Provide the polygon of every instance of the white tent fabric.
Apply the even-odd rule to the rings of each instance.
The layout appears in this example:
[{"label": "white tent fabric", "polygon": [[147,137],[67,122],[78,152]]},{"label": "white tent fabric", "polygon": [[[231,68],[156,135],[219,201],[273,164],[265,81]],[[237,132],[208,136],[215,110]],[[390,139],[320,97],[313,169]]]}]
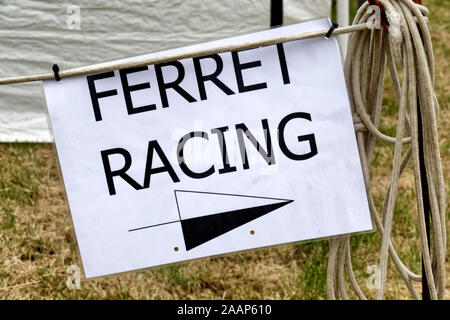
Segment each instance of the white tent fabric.
[{"label": "white tent fabric", "polygon": [[[128,1],[114,0],[81,0],[72,5],[65,1],[5,0],[0,3],[0,53],[0,77],[28,75],[49,72],[53,63],[57,63],[62,70],[70,68],[133,56],[267,29],[270,24],[270,0],[230,0],[225,2],[213,0],[193,0],[189,1],[175,0],[132,0]],[[0,86],[0,142],[51,142],[51,137],[48,130],[44,97],[41,83],[26,83],[12,85]],[[284,0],[284,23],[290,24],[330,15],[331,0]]]}]

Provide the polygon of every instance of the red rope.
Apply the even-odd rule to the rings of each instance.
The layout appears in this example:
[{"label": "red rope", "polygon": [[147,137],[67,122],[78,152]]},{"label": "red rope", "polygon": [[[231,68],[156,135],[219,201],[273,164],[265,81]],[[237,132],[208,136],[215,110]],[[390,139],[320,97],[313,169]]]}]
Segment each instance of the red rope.
[{"label": "red rope", "polygon": [[[389,24],[387,18],[386,13],[379,0],[368,0],[369,4],[372,5],[377,5],[380,9],[380,22],[383,28],[387,31],[388,29]],[[422,4],[422,0],[414,0],[412,1],[418,4]]]}]

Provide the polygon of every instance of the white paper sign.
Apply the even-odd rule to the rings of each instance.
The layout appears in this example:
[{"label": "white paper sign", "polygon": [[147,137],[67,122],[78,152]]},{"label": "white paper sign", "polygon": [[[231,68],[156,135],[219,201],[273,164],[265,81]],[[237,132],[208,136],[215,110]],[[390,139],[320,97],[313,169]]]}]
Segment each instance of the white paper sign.
[{"label": "white paper sign", "polygon": [[[337,41],[316,38],[238,52],[232,52],[138,68],[45,82],[44,86],[55,143],[86,277],[94,277],[248,249],[368,230],[372,228]],[[148,55],[149,57],[330,28],[329,20],[319,20],[224,40]]]}]

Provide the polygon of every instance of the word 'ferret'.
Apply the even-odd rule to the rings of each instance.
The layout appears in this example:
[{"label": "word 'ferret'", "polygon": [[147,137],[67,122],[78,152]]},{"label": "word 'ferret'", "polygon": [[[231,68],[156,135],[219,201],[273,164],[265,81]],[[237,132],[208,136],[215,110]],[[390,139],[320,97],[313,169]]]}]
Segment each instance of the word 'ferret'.
[{"label": "word 'ferret'", "polygon": [[[163,109],[169,107],[169,102],[167,94],[167,90],[173,90],[190,103],[199,101],[194,97],[198,93],[189,93],[181,84],[185,77],[185,70],[183,64],[178,61],[172,61],[164,63],[155,64],[154,68],[161,101]],[[207,98],[205,83],[209,81],[211,82],[227,95],[232,95],[236,93],[227,85],[218,78],[224,68],[224,63],[222,58],[217,54],[213,54],[206,56],[192,58],[192,60],[195,72],[200,100],[206,100]],[[137,91],[151,88],[150,82],[146,82],[130,85],[128,75],[134,73],[148,70],[148,66],[138,67],[120,70],[119,73],[127,111],[129,115],[155,110],[157,109],[156,103],[140,106],[134,106],[131,93]],[[261,61],[257,60],[249,62],[240,63],[239,52],[231,52],[238,93],[242,93],[267,88],[267,83],[263,82],[249,84],[248,81],[244,81],[244,70],[261,67]],[[97,121],[102,121],[102,116],[99,99],[118,95],[118,91],[114,89],[98,92],[94,81],[115,77],[114,71],[103,73],[87,76],[87,80],[91,98],[95,119]],[[276,44],[279,61],[282,80],[285,85],[290,83],[289,75],[284,51],[283,44]],[[201,60],[212,59],[215,64],[215,71],[209,74],[204,74],[201,64]],[[167,68],[175,68],[177,71],[177,76],[175,80],[171,81],[166,80],[163,71]]]}]

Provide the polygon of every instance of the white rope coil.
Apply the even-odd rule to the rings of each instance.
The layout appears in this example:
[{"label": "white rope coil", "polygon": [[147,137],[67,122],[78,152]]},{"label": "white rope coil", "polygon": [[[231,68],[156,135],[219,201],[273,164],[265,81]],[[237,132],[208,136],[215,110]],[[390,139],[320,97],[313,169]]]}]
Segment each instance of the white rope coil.
[{"label": "white rope coil", "polygon": [[[379,29],[363,30],[352,33],[350,37],[345,65],[346,81],[354,120],[360,118],[368,131],[356,130],[358,144],[371,214],[377,229],[382,238],[380,261],[379,287],[377,293],[377,299],[383,299],[386,285],[388,257],[392,259],[413,298],[420,299],[419,294],[413,285],[413,281],[421,281],[422,277],[410,271],[398,256],[391,240],[392,223],[399,178],[408,163],[412,160],[413,164],[420,244],[423,258],[424,270],[431,299],[442,299],[445,291],[445,264],[446,246],[445,187],[439,151],[437,124],[439,105],[434,92],[434,59],[429,31],[427,25],[428,10],[423,6],[416,4],[411,0],[379,0],[386,13],[389,24],[389,30]],[[328,268],[328,296],[332,299],[348,299],[345,274],[359,299],[366,299],[357,282],[352,268],[350,250],[350,235],[333,238],[330,242],[331,247]],[[375,145],[377,139],[394,145],[394,154],[391,180],[385,196],[380,215],[376,210],[370,189],[370,176],[369,171]],[[398,103],[397,131],[395,137],[387,136],[378,130],[382,105],[383,88],[386,65],[389,69]],[[422,190],[422,180],[419,156],[419,142],[422,142],[431,215],[432,255],[427,238]],[[366,23],[372,14],[367,1],[359,10],[353,23],[357,25]],[[422,125],[422,141],[419,141],[419,120]],[[402,154],[402,146],[409,143],[409,149]]]}]

